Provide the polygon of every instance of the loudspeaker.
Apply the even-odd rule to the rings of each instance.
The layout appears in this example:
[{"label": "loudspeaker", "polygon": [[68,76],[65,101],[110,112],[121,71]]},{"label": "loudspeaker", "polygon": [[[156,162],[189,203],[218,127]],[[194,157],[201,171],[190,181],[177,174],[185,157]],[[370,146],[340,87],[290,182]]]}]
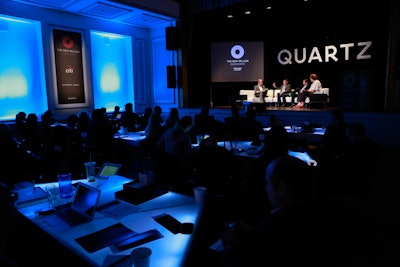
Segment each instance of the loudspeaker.
[{"label": "loudspeaker", "polygon": [[167,27],[165,28],[166,44],[166,50],[177,50],[179,49],[178,38],[178,32],[176,27]]},{"label": "loudspeaker", "polygon": [[172,66],[167,66],[167,88],[176,88],[176,66]]}]

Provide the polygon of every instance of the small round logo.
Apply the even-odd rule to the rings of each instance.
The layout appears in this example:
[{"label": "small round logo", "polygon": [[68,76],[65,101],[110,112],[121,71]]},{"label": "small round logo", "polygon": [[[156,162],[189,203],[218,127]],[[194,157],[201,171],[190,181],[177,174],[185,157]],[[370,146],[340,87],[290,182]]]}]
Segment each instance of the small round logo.
[{"label": "small round logo", "polygon": [[66,73],[70,73],[70,74],[74,73],[74,68],[70,66],[68,66],[65,70]]},{"label": "small round logo", "polygon": [[240,45],[234,45],[231,49],[231,56],[236,59],[239,59],[243,57],[245,53],[244,50],[244,48]]},{"label": "small round logo", "polygon": [[74,43],[73,39],[69,36],[65,36],[64,38],[63,36],[62,43],[64,47],[69,49],[73,47]]}]

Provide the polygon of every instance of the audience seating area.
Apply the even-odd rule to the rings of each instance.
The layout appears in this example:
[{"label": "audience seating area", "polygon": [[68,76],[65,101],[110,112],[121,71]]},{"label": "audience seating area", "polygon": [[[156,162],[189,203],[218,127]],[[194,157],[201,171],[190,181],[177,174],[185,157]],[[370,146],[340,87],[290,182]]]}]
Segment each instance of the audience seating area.
[{"label": "audience seating area", "polygon": [[[152,175],[156,183],[172,182],[173,189],[185,194],[193,194],[193,185],[205,185],[207,189],[207,199],[193,239],[186,266],[212,265],[216,255],[208,247],[220,237],[226,222],[238,219],[251,223],[256,222],[269,212],[269,204],[264,191],[264,163],[269,159],[235,154],[218,146],[207,145],[197,149],[195,155],[191,160],[189,177],[176,175],[183,169],[174,158],[166,158],[163,151],[156,151],[152,144],[142,143],[136,146],[117,139],[112,149],[116,154],[103,153],[102,147],[78,144],[76,153],[67,158],[62,158],[61,162],[73,160],[67,167],[78,166],[75,177],[80,179],[86,177],[83,163],[89,160],[99,163],[103,160],[119,163],[123,166],[119,174],[126,177],[136,179],[141,175]],[[396,206],[398,181],[391,176],[399,162],[398,150],[383,151],[373,165],[359,161],[363,177],[380,177],[367,184],[349,183],[350,174],[344,169],[347,165],[336,164],[326,157],[322,146],[310,141],[297,134],[290,135],[289,146],[298,148],[298,151],[308,151],[318,162],[318,176],[316,180],[318,210],[323,212],[323,232],[324,242],[320,244],[323,251],[315,253],[315,266],[320,266],[329,261],[335,260],[330,266],[340,266],[340,263],[353,261],[356,266],[394,266],[384,264],[398,259],[396,252],[399,241],[398,227],[399,221],[392,213]],[[7,185],[12,182],[31,181],[40,182],[45,176],[38,178],[45,169],[51,169],[63,165],[54,163],[58,158],[54,158],[53,165],[42,162],[44,157],[35,157],[32,152],[27,150],[20,139],[15,125],[7,124],[0,124],[0,135],[4,149],[0,151],[3,172],[0,176],[0,181]],[[22,238],[21,229],[28,230],[32,235],[30,240],[40,240],[38,232],[10,221],[0,220],[0,235],[6,233],[8,238],[0,241],[0,266],[23,267],[27,265],[7,264],[19,255],[8,252],[8,247],[2,245],[18,245],[18,250],[30,252],[29,262],[38,260],[34,257],[43,252],[42,244],[49,244],[47,237],[40,242],[36,249],[21,247],[14,235],[18,231],[18,237]],[[78,266],[84,266],[77,256],[59,244],[53,248],[68,260],[68,264],[72,261]],[[328,112],[321,112],[321,125],[327,126],[330,122]],[[371,265],[364,264],[364,255],[370,255],[376,258]],[[228,117],[229,113],[215,110],[210,117],[221,116]],[[210,129],[220,128],[224,130],[222,121],[218,120]],[[253,90],[246,90],[249,94],[247,101],[253,101]],[[178,181],[164,180],[171,176],[183,178]],[[64,126],[64,121],[58,121],[52,129]],[[1,204],[11,204],[8,199],[3,197]],[[373,244],[379,244],[381,251],[376,250]],[[271,118],[269,114],[263,115],[265,120]],[[181,116],[188,114],[181,108]],[[295,125],[296,117],[289,120]],[[13,145],[17,151],[12,155]],[[308,103],[313,104],[312,96]],[[360,152],[366,151],[364,146]],[[56,138],[64,140],[69,138]],[[12,172],[6,172],[11,168]]]},{"label": "audience seating area", "polygon": [[[329,88],[322,88],[321,91],[316,92],[310,95],[305,101],[306,107],[310,107],[314,104],[322,104],[326,110],[329,100]],[[240,90],[239,95],[241,96],[245,96],[246,100],[241,100],[244,101],[255,103],[260,103],[260,99],[259,98],[254,96],[254,90],[248,90],[242,89],[244,90]],[[265,103],[266,103],[270,106],[275,106],[277,103],[277,99],[276,95],[277,91],[276,89],[268,89],[265,99]],[[286,103],[291,103],[291,96],[287,94],[286,99]],[[296,100],[295,98],[295,102],[296,104]]]}]

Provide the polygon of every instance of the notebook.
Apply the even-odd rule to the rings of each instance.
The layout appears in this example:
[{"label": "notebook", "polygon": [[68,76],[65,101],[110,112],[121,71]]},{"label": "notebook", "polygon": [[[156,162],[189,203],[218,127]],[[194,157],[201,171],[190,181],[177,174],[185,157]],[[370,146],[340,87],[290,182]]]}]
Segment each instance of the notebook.
[{"label": "notebook", "polygon": [[12,189],[11,191],[17,194],[18,197],[16,203],[15,203],[17,207],[20,207],[37,203],[38,201],[42,201],[47,200],[49,194],[42,189],[41,187],[35,186],[32,183],[31,186],[25,188],[19,189]]},{"label": "notebook", "polygon": [[122,165],[120,164],[115,163],[105,162],[101,167],[98,172],[96,176],[96,178],[102,179],[106,179],[110,176],[117,174],[120,169]]},{"label": "notebook", "polygon": [[79,182],[71,206],[67,206],[57,211],[52,214],[44,216],[43,221],[54,229],[60,231],[66,230],[72,227],[86,223],[92,221],[98,204],[101,192],[100,190],[94,187],[88,185],[84,183]]}]

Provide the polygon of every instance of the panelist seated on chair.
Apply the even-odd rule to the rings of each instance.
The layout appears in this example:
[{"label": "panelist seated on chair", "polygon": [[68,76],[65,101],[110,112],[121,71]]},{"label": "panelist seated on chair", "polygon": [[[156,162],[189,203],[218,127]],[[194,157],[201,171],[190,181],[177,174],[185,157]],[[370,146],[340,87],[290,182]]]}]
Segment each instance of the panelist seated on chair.
[{"label": "panelist seated on chair", "polygon": [[304,92],[299,93],[298,98],[298,105],[297,103],[296,107],[304,107],[305,101],[306,98],[310,96],[310,94],[313,94],[319,91],[321,91],[322,87],[322,85],[318,78],[317,74],[312,73],[311,75],[310,73],[310,78],[311,84],[309,89],[307,90],[302,91]]},{"label": "panelist seated on chair", "polygon": [[258,78],[257,83],[254,87],[254,96],[259,98],[261,103],[264,103],[265,101],[264,97],[265,97],[268,90],[263,83],[263,80]]},{"label": "panelist seated on chair", "polygon": [[277,106],[286,106],[286,96],[289,95],[290,95],[291,91],[291,84],[290,84],[288,79],[286,77],[284,80],[283,78],[282,85],[279,87],[277,87],[275,82],[272,84],[274,89],[278,89],[278,91],[276,95],[277,99]]},{"label": "panelist seated on chair", "polygon": [[304,85],[300,88],[297,88],[291,92],[291,106],[296,106],[295,101],[297,95],[297,102],[299,102],[299,99],[303,101],[303,102],[305,101],[305,97],[308,93],[307,91],[309,90],[310,86],[309,80],[308,78],[304,78],[302,81],[302,85]]}]

